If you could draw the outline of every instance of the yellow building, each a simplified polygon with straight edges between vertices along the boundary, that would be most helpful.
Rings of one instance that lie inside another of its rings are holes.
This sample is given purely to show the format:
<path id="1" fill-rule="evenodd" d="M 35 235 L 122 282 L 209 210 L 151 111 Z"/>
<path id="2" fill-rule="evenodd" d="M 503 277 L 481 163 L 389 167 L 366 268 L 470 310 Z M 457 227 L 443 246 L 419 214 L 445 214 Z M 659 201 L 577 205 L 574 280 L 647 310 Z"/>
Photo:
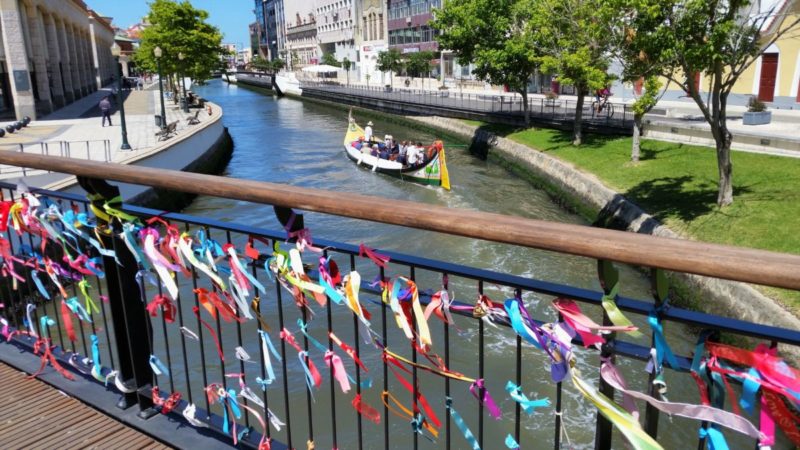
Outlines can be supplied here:
<path id="1" fill-rule="evenodd" d="M 728 103 L 732 105 L 746 105 L 750 98 L 754 96 L 774 108 L 800 108 L 800 26 L 786 33 L 773 44 L 743 73 L 734 86 Z M 767 12 L 774 9 L 774 14 L 764 25 L 762 33 L 765 40 L 769 40 L 771 36 L 795 22 L 800 15 L 800 0 L 760 0 L 752 6 L 754 14 Z M 663 100 L 690 100 L 682 89 L 673 84 Z M 708 79 L 700 76 L 698 80 L 701 94 L 707 90 Z"/>

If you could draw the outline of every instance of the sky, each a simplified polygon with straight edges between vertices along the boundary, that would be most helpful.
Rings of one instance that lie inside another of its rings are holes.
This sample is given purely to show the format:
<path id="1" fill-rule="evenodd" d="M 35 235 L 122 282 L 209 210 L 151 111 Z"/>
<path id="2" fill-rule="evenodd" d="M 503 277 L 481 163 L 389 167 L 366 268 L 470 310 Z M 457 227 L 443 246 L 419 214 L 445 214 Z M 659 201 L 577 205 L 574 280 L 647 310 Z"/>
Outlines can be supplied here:
<path id="1" fill-rule="evenodd" d="M 208 11 L 209 15 L 208 22 L 220 29 L 223 34 L 223 43 L 232 43 L 244 48 L 249 47 L 249 36 L 248 25 L 256 20 L 253 12 L 254 4 L 253 0 L 189 0 L 194 7 Z M 126 28 L 131 25 L 140 22 L 142 17 L 146 15 L 149 9 L 147 0 L 84 0 L 89 7 L 104 16 L 109 16 L 113 18 L 113 24 L 121 28 Z"/>

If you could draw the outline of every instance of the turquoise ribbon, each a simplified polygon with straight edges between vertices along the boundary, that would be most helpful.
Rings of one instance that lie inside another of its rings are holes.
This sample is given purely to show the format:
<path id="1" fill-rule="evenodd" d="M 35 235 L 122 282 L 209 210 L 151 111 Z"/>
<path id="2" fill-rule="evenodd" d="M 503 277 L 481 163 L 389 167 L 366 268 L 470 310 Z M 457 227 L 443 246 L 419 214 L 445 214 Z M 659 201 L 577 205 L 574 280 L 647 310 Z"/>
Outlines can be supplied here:
<path id="1" fill-rule="evenodd" d="M 323 345 L 317 340 L 311 336 L 307 332 L 307 324 L 301 319 L 297 319 L 297 323 L 300 328 L 301 332 L 308 340 L 315 347 L 324 354 L 328 351 L 328 348 Z"/>
<path id="2" fill-rule="evenodd" d="M 759 382 L 760 376 L 757 370 L 751 367 L 747 373 L 753 378 L 745 377 L 742 384 L 743 390 L 740 400 L 740 406 L 750 414 L 754 413 L 756 404 L 757 402 L 756 395 L 762 384 Z"/>
<path id="3" fill-rule="evenodd" d="M 344 297 L 327 282 L 323 278 L 321 272 L 318 279 L 320 284 L 323 288 L 325 293 L 332 301 L 338 305 L 342 305 L 344 301 Z"/>
<path id="4" fill-rule="evenodd" d="M 127 245 L 132 252 L 134 257 L 139 265 L 140 264 L 146 271 L 151 271 L 151 266 L 141 249 L 137 244 L 137 240 L 133 234 L 135 230 L 135 225 L 131 223 L 127 223 L 123 225 L 123 234 Z"/>
<path id="5" fill-rule="evenodd" d="M 306 382 L 308 390 L 312 397 L 313 398 L 314 379 L 312 375 L 308 366 L 305 361 L 306 357 L 308 357 L 308 353 L 306 351 L 298 352 L 298 357 L 301 364 L 304 370 L 305 374 Z"/>
<path id="6" fill-rule="evenodd" d="M 505 440 L 505 444 L 508 449 L 515 450 L 520 448 L 520 446 L 519 445 L 511 434 L 508 434 Z"/>
<path id="7" fill-rule="evenodd" d="M 100 364 L 99 341 L 98 337 L 93 333 L 90 337 L 92 348 L 92 354 L 93 366 L 99 371 L 101 368 Z"/>
<path id="8" fill-rule="evenodd" d="M 504 302 L 505 308 L 510 320 L 512 327 L 515 331 L 520 336 L 535 347 L 542 350 L 542 347 L 535 336 L 531 334 L 531 330 L 525 325 L 519 308 L 519 303 L 517 299 L 509 299 Z"/>
<path id="9" fill-rule="evenodd" d="M 480 446 L 475 437 L 471 431 L 468 427 L 463 419 L 455 410 L 452 405 L 452 400 L 449 396 L 446 399 L 446 406 L 450 413 L 451 417 L 456 425 L 462 433 L 469 444 L 473 450 L 480 450 Z"/>
<path id="10" fill-rule="evenodd" d="M 149 359 L 149 363 L 154 374 L 158 376 L 163 375 L 169 375 L 169 371 L 163 363 L 159 360 L 157 356 L 151 354 Z"/>
<path id="11" fill-rule="evenodd" d="M 65 301 L 67 305 L 70 309 L 80 320 L 91 323 L 92 322 L 91 317 L 85 308 L 78 302 L 77 297 L 73 297 Z"/>
<path id="12" fill-rule="evenodd" d="M 235 418 L 237 419 L 241 418 L 241 412 L 238 403 L 236 399 L 236 394 L 235 390 L 231 389 L 227 391 L 227 396 L 220 396 L 218 401 L 222 405 L 223 413 L 223 432 L 228 435 L 230 427 L 228 417 L 228 409 L 225 404 L 226 400 Z"/>
<path id="13" fill-rule="evenodd" d="M 550 402 L 548 398 L 533 400 L 529 400 L 526 395 L 522 392 L 521 387 L 515 384 L 511 381 L 508 381 L 505 388 L 511 398 L 520 404 L 523 409 L 527 414 L 531 415 L 535 412 L 535 408 L 546 407 L 550 406 Z"/>
<path id="14" fill-rule="evenodd" d="M 648 320 L 653 332 L 653 338 L 655 343 L 656 353 L 657 367 L 655 368 L 656 372 L 660 372 L 664 361 L 665 360 L 671 368 L 676 369 L 679 367 L 676 359 L 664 336 L 663 329 L 656 309 L 652 309 L 649 314 Z"/>
<path id="15" fill-rule="evenodd" d="M 265 366 L 267 377 L 266 381 L 257 376 L 256 382 L 260 384 L 263 390 L 266 390 L 267 385 L 271 384 L 276 379 L 272 365 L 269 359 L 269 355 L 265 355 Z M 271 341 L 267 332 L 259 329 L 258 332 L 261 337 L 262 342 L 268 347 L 268 350 L 278 361 L 282 361 L 280 354 L 276 350 Z"/>
<path id="16" fill-rule="evenodd" d="M 706 438 L 707 448 L 710 450 L 728 450 L 729 448 L 725 439 L 722 433 L 713 425 L 707 428 L 700 428 L 699 435 L 700 439 Z"/>
<path id="17" fill-rule="evenodd" d="M 423 429 L 424 417 L 420 412 L 410 421 L 412 428 L 413 432 L 422 436 L 430 441 L 430 442 L 435 443 L 434 439 L 423 433 Z"/>
<path id="18" fill-rule="evenodd" d="M 49 339 L 49 335 L 48 326 L 52 326 L 56 323 L 46 315 L 40 318 L 40 323 L 41 337 L 45 339 Z"/>

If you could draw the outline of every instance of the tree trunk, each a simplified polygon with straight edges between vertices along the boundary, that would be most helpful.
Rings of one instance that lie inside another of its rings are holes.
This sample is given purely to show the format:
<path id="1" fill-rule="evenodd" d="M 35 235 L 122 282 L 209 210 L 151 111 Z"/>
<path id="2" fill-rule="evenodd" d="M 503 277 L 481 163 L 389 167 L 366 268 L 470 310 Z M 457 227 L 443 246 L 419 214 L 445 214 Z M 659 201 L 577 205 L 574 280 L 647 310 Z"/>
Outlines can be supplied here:
<path id="1" fill-rule="evenodd" d="M 632 145 L 631 162 L 639 162 L 640 156 L 640 146 L 642 127 L 642 123 L 643 115 L 635 114 L 634 117 L 634 124 Z"/>
<path id="2" fill-rule="evenodd" d="M 716 141 L 716 149 L 719 175 L 718 194 L 717 204 L 720 206 L 726 206 L 733 203 L 732 163 L 731 160 L 731 146 L 732 136 L 726 125 L 721 125 L 719 129 L 719 136 L 722 138 Z"/>
<path id="3" fill-rule="evenodd" d="M 582 118 L 584 102 L 584 91 L 583 86 L 576 86 L 577 91 L 578 93 L 577 97 L 577 101 L 575 113 L 574 128 L 574 134 L 573 145 L 578 146 L 582 145 Z"/>
<path id="4" fill-rule="evenodd" d="M 524 87 L 520 92 L 522 98 L 524 114 L 524 122 L 526 127 L 530 127 L 530 110 L 528 102 L 527 87 Z"/>

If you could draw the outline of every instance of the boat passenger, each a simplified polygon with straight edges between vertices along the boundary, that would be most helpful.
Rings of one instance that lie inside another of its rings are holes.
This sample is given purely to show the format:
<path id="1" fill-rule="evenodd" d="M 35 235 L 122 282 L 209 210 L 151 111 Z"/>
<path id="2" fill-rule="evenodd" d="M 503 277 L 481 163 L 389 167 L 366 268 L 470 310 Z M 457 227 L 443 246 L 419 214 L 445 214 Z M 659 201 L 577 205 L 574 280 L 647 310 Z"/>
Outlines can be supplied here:
<path id="1" fill-rule="evenodd" d="M 365 129 L 364 130 L 365 134 L 364 139 L 365 137 L 365 141 L 369 142 L 372 141 L 373 137 L 373 131 L 372 127 L 373 125 L 372 121 L 369 121 Z"/>
<path id="2" fill-rule="evenodd" d="M 403 164 L 406 164 L 407 151 L 408 147 L 408 142 L 406 141 L 402 141 L 400 146 L 399 147 L 398 154 L 396 158 L 396 160 Z"/>
<path id="3" fill-rule="evenodd" d="M 373 156 L 379 156 L 380 150 L 379 145 L 377 144 L 373 144 L 371 154 Z"/>
<path id="4" fill-rule="evenodd" d="M 421 164 L 427 162 L 426 155 L 427 157 L 427 149 L 421 142 L 417 142 L 417 145 L 416 145 L 418 153 L 418 163 Z"/>
<path id="5" fill-rule="evenodd" d="M 390 150 L 388 146 L 382 149 L 379 154 L 379 158 L 382 159 L 389 160 L 390 158 Z"/>
<path id="6" fill-rule="evenodd" d="M 407 161 L 408 165 L 412 166 L 418 164 L 420 161 L 421 157 L 420 151 L 417 147 L 413 145 L 409 145 L 407 151 Z"/>

